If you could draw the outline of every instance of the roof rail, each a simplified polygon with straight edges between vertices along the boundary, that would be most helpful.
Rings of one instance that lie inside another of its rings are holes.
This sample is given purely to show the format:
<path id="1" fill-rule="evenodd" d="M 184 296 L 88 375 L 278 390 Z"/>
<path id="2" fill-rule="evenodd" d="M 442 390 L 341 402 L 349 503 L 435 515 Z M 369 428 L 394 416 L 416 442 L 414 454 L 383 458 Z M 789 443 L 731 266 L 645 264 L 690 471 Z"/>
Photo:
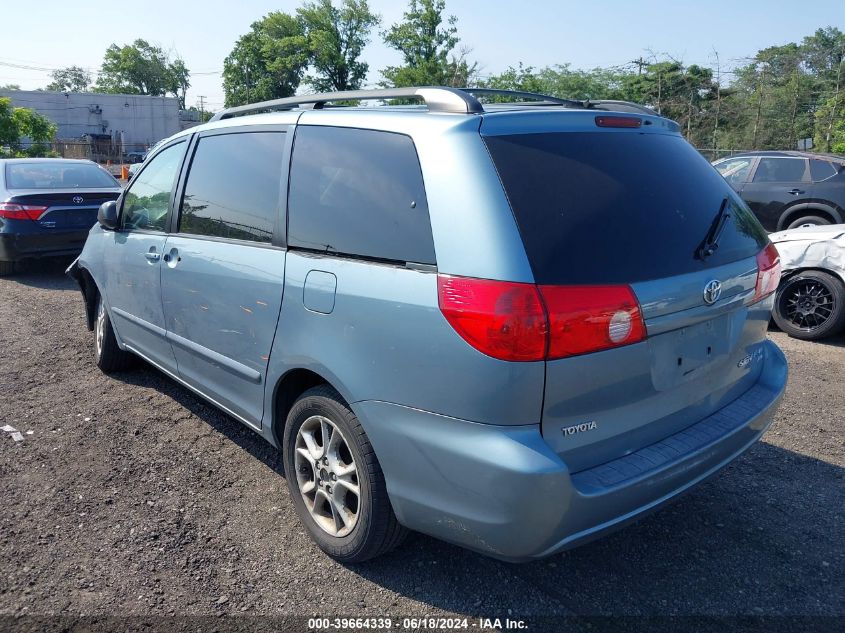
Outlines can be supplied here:
<path id="1" fill-rule="evenodd" d="M 431 112 L 470 114 L 480 114 L 484 112 L 483 104 L 474 96 L 507 96 L 531 100 L 520 102 L 520 105 L 541 106 L 559 106 L 575 108 L 624 111 L 656 116 L 661 116 L 652 109 L 642 105 L 627 101 L 615 100 L 576 100 L 557 97 L 530 92 L 487 88 L 460 88 L 425 86 L 368 90 L 346 91 L 296 96 L 266 101 L 224 109 L 215 114 L 209 121 L 216 121 L 246 114 L 279 110 L 286 110 L 309 105 L 315 109 L 323 109 L 327 103 L 338 101 L 381 100 L 396 99 L 418 99 L 423 101 Z"/>
<path id="2" fill-rule="evenodd" d="M 558 97 L 531 92 L 500 89 L 478 88 L 461 88 L 462 91 L 479 96 L 510 96 L 530 99 L 534 102 L 523 102 L 519 105 L 557 105 L 576 108 L 591 109 L 624 111 L 656 116 L 661 116 L 653 109 L 633 102 L 621 100 L 578 100 Z"/>
<path id="3" fill-rule="evenodd" d="M 532 92 L 501 89 L 481 88 L 461 88 L 460 90 L 473 95 L 482 96 L 506 96 L 523 98 L 533 100 L 535 103 L 524 103 L 524 105 L 563 105 L 571 107 L 583 108 L 586 104 L 582 101 L 562 98 Z"/>
<path id="4" fill-rule="evenodd" d="M 328 103 L 334 101 L 381 100 L 394 99 L 420 99 L 425 103 L 429 111 L 445 113 L 477 114 L 484 112 L 481 103 L 468 92 L 454 88 L 427 86 L 423 87 L 391 88 L 387 89 L 346 91 L 296 96 L 233 107 L 217 112 L 209 121 L 215 121 L 245 114 L 277 110 L 287 110 L 302 105 L 310 105 L 315 109 L 321 109 Z"/>

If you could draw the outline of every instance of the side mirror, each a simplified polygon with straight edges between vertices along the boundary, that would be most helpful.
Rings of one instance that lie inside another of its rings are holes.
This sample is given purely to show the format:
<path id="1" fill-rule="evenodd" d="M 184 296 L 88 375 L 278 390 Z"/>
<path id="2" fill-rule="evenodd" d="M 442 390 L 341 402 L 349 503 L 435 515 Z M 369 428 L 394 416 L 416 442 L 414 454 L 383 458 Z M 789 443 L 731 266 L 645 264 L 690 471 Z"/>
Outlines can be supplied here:
<path id="1" fill-rule="evenodd" d="M 99 208 L 97 218 L 99 223 L 104 229 L 111 230 L 116 230 L 118 226 L 118 218 L 117 205 L 116 201 L 106 201 Z"/>

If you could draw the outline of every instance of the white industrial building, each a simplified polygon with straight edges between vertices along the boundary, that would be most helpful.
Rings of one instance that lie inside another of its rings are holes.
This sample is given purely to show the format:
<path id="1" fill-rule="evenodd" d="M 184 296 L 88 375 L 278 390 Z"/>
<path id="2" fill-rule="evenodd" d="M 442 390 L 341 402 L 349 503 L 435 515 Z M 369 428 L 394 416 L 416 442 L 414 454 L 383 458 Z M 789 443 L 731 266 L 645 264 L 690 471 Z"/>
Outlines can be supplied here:
<path id="1" fill-rule="evenodd" d="M 95 93 L 73 93 L 41 91 L 0 90 L 0 97 L 9 97 L 14 106 L 30 108 L 48 118 L 57 125 L 56 141 L 84 141 L 93 145 L 107 144 L 123 153 L 144 148 L 189 126 L 181 123 L 179 101 L 172 97 Z"/>

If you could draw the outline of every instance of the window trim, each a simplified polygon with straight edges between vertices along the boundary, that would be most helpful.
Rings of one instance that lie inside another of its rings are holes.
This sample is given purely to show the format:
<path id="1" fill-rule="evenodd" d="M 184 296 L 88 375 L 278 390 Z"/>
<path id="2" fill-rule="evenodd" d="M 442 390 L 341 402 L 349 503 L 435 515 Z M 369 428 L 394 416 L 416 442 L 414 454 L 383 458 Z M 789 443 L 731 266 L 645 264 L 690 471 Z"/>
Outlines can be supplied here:
<path id="1" fill-rule="evenodd" d="M 193 141 L 193 134 L 181 136 L 157 148 L 154 154 L 146 159 L 143 166 L 125 189 L 121 193 L 118 199 L 118 232 L 159 235 L 165 235 L 169 233 L 174 207 L 175 195 L 185 167 L 187 154 Z M 177 176 L 171 188 L 168 204 L 164 230 L 138 229 L 129 229 L 124 226 L 124 213 L 125 197 L 135 181 L 149 166 L 158 155 L 165 150 L 182 143 L 186 143 L 177 171 Z"/>
<path id="2" fill-rule="evenodd" d="M 171 216 L 168 223 L 168 234 L 181 237 L 265 248 L 286 250 L 287 190 L 294 124 L 260 124 L 258 125 L 248 125 L 230 126 L 208 129 L 194 134 L 186 153 L 183 169 L 176 187 Z M 277 203 L 277 211 L 270 242 L 261 242 L 183 232 L 179 231 L 179 221 L 186 186 L 200 140 L 203 138 L 233 134 L 255 133 L 270 132 L 285 135 L 280 173 L 279 197 Z"/>
<path id="3" fill-rule="evenodd" d="M 313 128 L 354 130 L 397 135 L 408 138 L 414 152 L 425 197 L 429 228 L 432 236 L 432 250 L 434 257 L 434 264 L 407 260 L 393 259 L 336 251 L 325 251 L 308 247 L 292 245 L 286 245 L 288 250 L 326 257 L 332 257 L 347 260 L 353 260 L 408 268 L 425 272 L 437 271 L 437 255 L 434 236 L 434 231 L 431 225 L 431 212 L 428 199 L 428 192 L 422 167 L 415 141 L 413 136 L 404 132 L 356 126 L 328 125 L 322 124 L 301 124 L 297 123 L 291 141 L 290 151 L 287 155 L 287 163 L 285 201 L 285 239 L 289 233 L 290 175 L 292 168 L 292 154 L 295 149 L 296 137 L 300 128 Z"/>
<path id="4" fill-rule="evenodd" d="M 756 164 L 746 183 L 748 184 L 776 185 L 794 183 L 808 183 L 812 182 L 810 178 L 809 167 L 809 161 L 806 157 L 800 156 L 779 156 L 763 155 L 757 157 L 758 159 Z M 781 181 L 755 181 L 754 179 L 764 159 L 785 160 L 799 160 L 804 162 L 804 171 L 801 179 L 797 180 Z"/>

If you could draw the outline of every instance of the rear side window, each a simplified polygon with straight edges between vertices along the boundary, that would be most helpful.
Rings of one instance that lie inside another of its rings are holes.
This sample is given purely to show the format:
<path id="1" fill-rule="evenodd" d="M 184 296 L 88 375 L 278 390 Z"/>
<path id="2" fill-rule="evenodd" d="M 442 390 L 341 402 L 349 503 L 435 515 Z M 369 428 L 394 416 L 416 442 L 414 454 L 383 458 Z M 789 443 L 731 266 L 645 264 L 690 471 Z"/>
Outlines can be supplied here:
<path id="1" fill-rule="evenodd" d="M 267 243 L 271 241 L 279 210 L 284 133 L 263 131 L 206 136 L 199 139 L 186 183 L 181 206 L 179 231 L 183 233 Z"/>
<path id="2" fill-rule="evenodd" d="M 798 158 L 762 157 L 753 178 L 753 182 L 800 182 L 804 180 L 806 165 L 806 160 Z"/>
<path id="3" fill-rule="evenodd" d="M 606 284 L 629 283 L 678 275 L 754 256 L 768 241 L 762 227 L 715 169 L 680 136 L 651 133 L 607 132 L 569 132 L 485 137 L 486 142 L 509 198 L 536 280 L 539 284 Z M 733 209 L 715 254 L 704 261 L 694 257 L 726 197 Z"/>
<path id="4" fill-rule="evenodd" d="M 435 258 L 428 210 L 420 166 L 412 140 L 405 135 L 369 130 L 312 126 L 302 126 L 297 129 L 292 159 L 289 196 L 288 245 L 312 250 L 385 260 L 434 264 Z"/>
<path id="5" fill-rule="evenodd" d="M 821 181 L 831 177 L 838 172 L 832 163 L 828 161 L 816 159 L 810 159 L 810 166 L 811 180 L 815 182 Z"/>

